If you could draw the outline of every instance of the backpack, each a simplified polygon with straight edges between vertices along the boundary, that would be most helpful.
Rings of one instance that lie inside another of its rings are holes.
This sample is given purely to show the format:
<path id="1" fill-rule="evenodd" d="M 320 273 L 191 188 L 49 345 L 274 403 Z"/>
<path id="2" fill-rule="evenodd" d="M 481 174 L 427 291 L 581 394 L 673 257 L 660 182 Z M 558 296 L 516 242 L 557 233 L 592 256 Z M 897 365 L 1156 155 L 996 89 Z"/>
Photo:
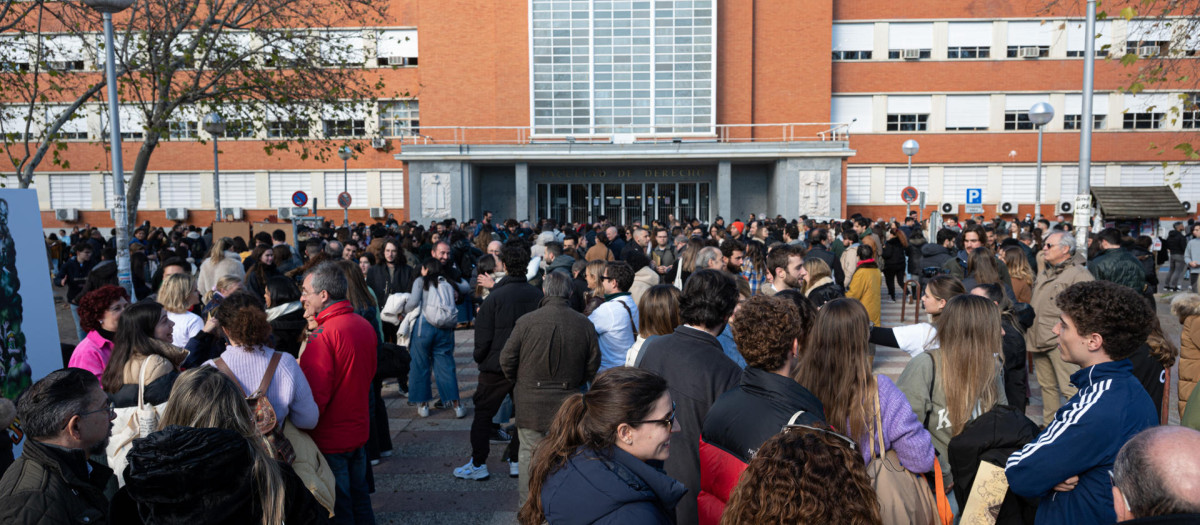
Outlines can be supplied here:
<path id="1" fill-rule="evenodd" d="M 295 453 L 294 449 L 283 433 L 283 424 L 277 420 L 277 416 L 269 399 L 266 394 L 279 363 L 282 353 L 275 350 L 272 356 L 257 390 L 247 395 L 246 400 L 252 411 L 257 428 L 272 455 L 276 459 L 290 465 L 295 461 Z M 218 370 L 230 378 L 246 393 L 237 378 L 222 359 L 218 357 L 212 361 Z"/>
<path id="2" fill-rule="evenodd" d="M 443 329 L 454 328 L 457 323 L 458 313 L 455 304 L 454 292 L 443 277 L 438 277 L 438 283 L 433 289 L 424 291 L 421 307 L 421 316 L 432 326 Z"/>

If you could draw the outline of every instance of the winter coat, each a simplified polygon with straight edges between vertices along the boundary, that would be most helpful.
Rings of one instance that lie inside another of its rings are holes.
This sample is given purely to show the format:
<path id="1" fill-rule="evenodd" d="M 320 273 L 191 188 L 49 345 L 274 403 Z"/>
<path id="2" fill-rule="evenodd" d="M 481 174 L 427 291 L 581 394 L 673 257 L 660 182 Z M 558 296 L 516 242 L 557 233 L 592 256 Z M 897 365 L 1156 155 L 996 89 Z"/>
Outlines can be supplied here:
<path id="1" fill-rule="evenodd" d="M 829 266 L 832 273 L 834 282 L 840 287 L 844 287 L 846 275 L 845 270 L 842 266 L 841 262 L 836 255 L 821 245 L 813 245 L 809 251 L 805 255 L 805 257 L 815 257 L 821 259 Z"/>
<path id="2" fill-rule="evenodd" d="M 523 275 L 515 275 L 509 274 L 493 287 L 491 292 L 481 305 L 476 315 L 474 333 L 474 360 L 481 372 L 503 373 L 500 363 L 500 355 L 519 318 L 538 309 L 543 298 L 543 294 L 541 290 L 529 284 Z"/>
<path id="3" fill-rule="evenodd" d="M 584 448 L 577 451 L 559 468 L 554 470 L 545 480 L 541 493 L 543 511 L 547 522 L 555 525 L 596 524 L 624 525 L 629 524 L 649 525 L 660 524 L 675 524 L 675 508 L 687 491 L 684 485 L 662 472 L 660 462 L 644 462 L 615 446 L 599 451 Z"/>
<path id="4" fill-rule="evenodd" d="M 1128 249 L 1129 253 L 1140 263 L 1143 271 L 1144 279 L 1146 284 L 1152 286 L 1157 286 L 1159 282 L 1157 275 L 1157 267 L 1155 255 L 1140 246 L 1134 245 Z"/>
<path id="5" fill-rule="evenodd" d="M 113 474 L 106 466 L 94 463 L 89 464 L 87 453 L 80 449 L 65 449 L 30 439 L 25 441 L 23 452 L 0 478 L 0 523 L 16 525 L 58 525 L 77 524 L 100 525 L 108 523 L 108 500 L 103 492 Z"/>
<path id="6" fill-rule="evenodd" d="M 856 251 L 858 244 L 854 244 L 846 247 L 839 260 L 843 273 L 843 279 L 841 285 L 844 289 L 848 289 L 853 280 L 853 276 L 857 268 L 859 260 Z"/>
<path id="7" fill-rule="evenodd" d="M 616 260 L 613 250 L 609 249 L 609 245 L 602 243 L 595 243 L 592 247 L 587 250 L 585 257 L 587 261 L 601 260 L 612 261 Z"/>
<path id="8" fill-rule="evenodd" d="M 1188 241 L 1183 232 L 1172 229 L 1163 243 L 1163 248 L 1169 251 L 1171 255 L 1184 255 Z"/>
<path id="9" fill-rule="evenodd" d="M 1200 295 L 1188 294 L 1172 303 L 1172 312 L 1182 319 L 1180 354 L 1178 368 L 1178 394 L 1180 415 L 1184 413 L 1191 394 L 1200 380 Z"/>
<path id="10" fill-rule="evenodd" d="M 927 242 L 921 248 L 921 270 L 932 267 L 941 268 L 950 260 L 955 257 L 948 249 L 941 245 L 933 242 Z"/>
<path id="11" fill-rule="evenodd" d="M 908 260 L 907 272 L 912 275 L 920 275 L 923 265 L 923 248 L 927 243 L 923 237 L 910 237 L 908 239 L 908 245 L 906 249 L 906 253 Z"/>
<path id="12" fill-rule="evenodd" d="M 884 261 L 884 268 L 889 270 L 904 271 L 906 267 L 906 247 L 900 242 L 899 238 L 894 237 L 886 242 L 883 248 L 882 260 Z"/>
<path id="13" fill-rule="evenodd" d="M 1145 390 L 1132 373 L 1132 364 L 1127 360 L 1100 363 L 1077 371 L 1071 377 L 1071 383 L 1079 388 L 1079 392 L 1056 412 L 1054 419 L 1038 437 L 1008 458 L 1005 472 L 1012 492 L 1027 498 L 1042 497 L 1037 514 L 1037 524 L 1111 523 L 1116 521 L 1109 475 L 1118 451 L 1127 441 L 1142 430 L 1159 424 L 1158 413 Z M 1054 486 L 1073 476 L 1080 477 L 1077 486 L 1069 492 L 1054 492 Z"/>
<path id="14" fill-rule="evenodd" d="M 339 301 L 325 307 L 316 317 L 318 327 L 311 332 L 299 363 L 309 384 L 320 415 L 317 426 L 309 432 L 323 454 L 336 454 L 353 451 L 367 442 L 369 431 L 368 392 L 376 371 L 377 363 L 377 333 L 371 323 L 355 313 L 349 301 Z"/>
<path id="15" fill-rule="evenodd" d="M 1006 317 L 1001 317 L 1003 334 L 1002 347 L 1004 359 L 1003 389 L 1007 404 L 1023 411 L 1028 406 L 1028 393 L 1027 347 L 1024 334 L 1011 324 Z"/>
<path id="16" fill-rule="evenodd" d="M 386 263 L 373 265 L 369 268 L 366 277 L 366 282 L 380 304 L 384 304 L 389 296 L 396 293 L 408 293 L 412 289 L 413 274 L 412 269 L 405 264 L 403 260 L 398 259 L 392 268 L 388 268 Z"/>
<path id="17" fill-rule="evenodd" d="M 632 298 L 634 302 L 640 304 L 640 300 L 643 294 L 655 285 L 659 284 L 660 280 L 659 274 L 653 270 L 650 266 L 646 266 L 636 272 L 634 276 L 634 281 L 629 290 Z"/>
<path id="18" fill-rule="evenodd" d="M 544 297 L 538 309 L 518 319 L 500 354 L 499 363 L 504 374 L 515 386 L 513 396 L 518 427 L 545 433 L 563 401 L 593 379 L 599 367 L 600 356 L 596 333 L 590 321 L 584 316 L 571 308 L 567 299 L 559 297 Z"/>
<path id="19" fill-rule="evenodd" d="M 240 434 L 226 429 L 171 426 L 136 441 L 130 454 L 127 483 L 112 499 L 112 520 L 117 523 L 224 525 L 256 523 L 261 522 L 261 499 L 252 473 L 253 459 L 249 443 Z M 306 524 L 328 523 L 327 515 L 290 466 L 280 463 L 279 467 L 283 478 L 284 500 L 284 522 Z"/>
<path id="20" fill-rule="evenodd" d="M 955 493 L 960 509 L 964 508 L 981 462 L 985 461 L 997 466 L 1003 466 L 1009 456 L 1036 438 L 1038 434 L 1038 426 L 1024 414 L 1024 410 L 1002 405 L 998 405 L 966 425 L 960 434 L 951 439 L 947 448 L 950 468 L 957 485 Z M 1010 492 L 1004 500 L 997 523 L 1024 523 L 1021 513 L 1036 510 L 1036 505 L 1029 505 L 1028 501 Z"/>
<path id="21" fill-rule="evenodd" d="M 1088 269 L 1095 279 L 1112 282 L 1129 287 L 1139 293 L 1143 292 L 1146 285 L 1145 272 L 1140 261 L 1128 251 L 1122 248 L 1113 248 L 1102 252 L 1088 263 Z"/>
<path id="22" fill-rule="evenodd" d="M 67 366 L 75 368 L 81 368 L 92 372 L 99 381 L 111 355 L 114 344 L 97 331 L 93 330 L 77 345 L 72 353 Z"/>
<path id="23" fill-rule="evenodd" d="M 877 327 L 882 326 L 881 317 L 881 293 L 882 275 L 878 267 L 872 262 L 859 265 L 847 289 L 846 296 L 857 300 L 864 306 L 873 325 Z"/>
<path id="24" fill-rule="evenodd" d="M 1057 345 L 1057 337 L 1053 332 L 1053 327 L 1058 323 L 1061 312 L 1054 299 L 1064 290 L 1073 284 L 1095 280 L 1089 272 L 1075 263 L 1075 259 L 1070 259 L 1060 265 L 1054 266 L 1048 264 L 1038 276 L 1034 284 L 1031 305 L 1036 315 L 1034 324 L 1026 333 L 1027 349 L 1032 352 L 1044 352 L 1054 350 Z"/>
<path id="25" fill-rule="evenodd" d="M 656 373 L 666 379 L 676 408 L 677 423 L 681 430 L 672 434 L 670 440 L 671 453 L 666 462 L 666 471 L 672 477 L 682 482 L 687 488 L 687 497 L 679 504 L 677 515 L 680 524 L 698 521 L 697 498 L 701 488 L 698 449 L 702 426 L 711 407 L 722 394 L 738 386 L 743 371 L 725 355 L 717 338 L 706 332 L 686 326 L 680 326 L 672 333 L 649 340 L 643 346 L 639 368 Z"/>
<path id="26" fill-rule="evenodd" d="M 1155 407 L 1161 410 L 1164 405 L 1165 383 L 1166 377 L 1164 368 L 1159 360 L 1151 354 L 1151 348 L 1149 344 L 1143 343 L 1128 357 L 1133 367 L 1133 374 L 1143 386 Z"/>
<path id="27" fill-rule="evenodd" d="M 260 263 L 250 267 L 246 272 L 244 285 L 246 289 L 256 297 L 264 297 L 266 289 L 266 283 L 273 277 L 283 275 L 274 264 L 268 265 Z M 262 266 L 262 277 L 259 276 L 258 267 Z"/>
<path id="28" fill-rule="evenodd" d="M 1200 266 L 1192 268 L 1189 263 L 1196 262 L 1200 263 L 1200 238 L 1193 238 L 1187 242 L 1184 255 L 1185 262 L 1191 274 L 1200 274 Z"/>
<path id="29" fill-rule="evenodd" d="M 297 301 L 273 307 L 267 310 L 268 321 L 271 326 L 274 343 L 273 348 L 278 351 L 284 352 L 298 358 L 304 332 L 307 327 L 307 321 L 304 317 L 304 311 L 301 303 Z"/>
<path id="30" fill-rule="evenodd" d="M 826 303 L 835 299 L 845 297 L 840 287 L 830 279 L 826 277 L 814 283 L 814 286 L 808 289 L 805 294 L 813 303 L 815 307 L 820 307 Z"/>
<path id="31" fill-rule="evenodd" d="M 210 258 L 206 258 L 201 264 L 197 279 L 197 288 L 202 296 L 213 289 L 220 278 L 229 275 L 245 279 L 245 270 L 242 264 L 240 255 L 231 251 L 225 251 L 223 259 L 215 265 Z"/>

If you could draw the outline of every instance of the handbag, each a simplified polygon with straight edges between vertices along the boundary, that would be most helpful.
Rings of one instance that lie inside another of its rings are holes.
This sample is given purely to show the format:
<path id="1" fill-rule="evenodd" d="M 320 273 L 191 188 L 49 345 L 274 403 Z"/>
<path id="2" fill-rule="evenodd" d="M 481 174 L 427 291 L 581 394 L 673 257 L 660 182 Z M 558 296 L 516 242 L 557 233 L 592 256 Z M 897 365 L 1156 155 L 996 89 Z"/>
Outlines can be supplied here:
<path id="1" fill-rule="evenodd" d="M 279 363 L 282 354 L 276 350 L 272 356 L 257 390 L 249 394 L 245 398 L 251 409 L 256 427 L 263 438 L 268 450 L 275 459 L 290 465 L 295 461 L 296 454 L 291 443 L 283 434 L 282 425 L 278 420 L 272 404 L 267 396 L 267 392 Z M 237 378 L 222 359 L 218 357 L 212 361 L 219 371 L 230 378 L 245 392 Z"/>
<path id="2" fill-rule="evenodd" d="M 383 342 L 377 345 L 377 368 L 375 376 L 375 380 L 380 381 L 390 378 L 408 377 L 410 369 L 411 357 L 407 348 L 396 344 Z"/>
<path id="3" fill-rule="evenodd" d="M 138 427 L 138 436 L 142 438 L 146 437 L 151 433 L 157 430 L 159 416 L 157 411 L 154 406 L 146 404 L 144 399 L 145 387 L 145 374 L 148 367 L 148 361 L 155 356 L 151 355 L 146 358 L 143 362 L 139 372 L 138 395 L 137 406 L 135 410 L 135 417 Z"/>
<path id="4" fill-rule="evenodd" d="M 896 452 L 890 449 L 885 452 L 879 401 L 876 395 L 875 404 L 875 432 L 869 438 L 872 451 L 872 458 L 867 466 L 867 471 L 877 495 L 880 508 L 880 515 L 884 524 L 913 524 L 934 525 L 939 523 L 937 508 L 933 495 L 924 479 L 902 466 Z M 880 449 L 875 449 L 874 444 L 877 436 Z"/>

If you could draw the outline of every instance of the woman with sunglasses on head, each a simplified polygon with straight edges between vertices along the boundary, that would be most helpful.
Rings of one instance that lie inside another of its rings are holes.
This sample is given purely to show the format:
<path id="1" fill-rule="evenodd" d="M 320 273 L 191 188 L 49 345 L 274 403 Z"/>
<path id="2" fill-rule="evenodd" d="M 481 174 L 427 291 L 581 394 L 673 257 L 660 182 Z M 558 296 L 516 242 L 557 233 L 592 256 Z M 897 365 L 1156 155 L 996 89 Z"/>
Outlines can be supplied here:
<path id="1" fill-rule="evenodd" d="M 573 394 L 560 407 L 545 439 L 536 450 L 531 467 L 528 499 L 517 517 L 522 525 L 549 523 L 674 524 L 675 506 L 687 491 L 684 485 L 662 472 L 663 461 L 668 457 L 671 434 L 679 429 L 674 417 L 674 406 L 665 379 L 651 372 L 627 367 L 616 367 L 599 374 L 587 394 Z"/>

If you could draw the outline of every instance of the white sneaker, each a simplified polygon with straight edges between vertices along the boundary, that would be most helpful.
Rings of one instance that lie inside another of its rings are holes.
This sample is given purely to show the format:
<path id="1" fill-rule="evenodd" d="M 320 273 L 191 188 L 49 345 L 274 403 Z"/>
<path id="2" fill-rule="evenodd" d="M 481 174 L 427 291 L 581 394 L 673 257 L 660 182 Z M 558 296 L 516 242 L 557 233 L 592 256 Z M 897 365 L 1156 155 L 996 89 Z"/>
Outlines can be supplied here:
<path id="1" fill-rule="evenodd" d="M 419 404 L 417 410 L 418 416 L 422 418 L 429 417 L 430 413 L 429 408 L 427 404 Z"/>
<path id="2" fill-rule="evenodd" d="M 454 476 L 461 479 L 482 481 L 488 479 L 490 476 L 486 465 L 475 467 L 472 460 L 469 460 L 464 466 L 457 468 L 452 472 Z"/>
<path id="3" fill-rule="evenodd" d="M 460 403 L 454 409 L 455 417 L 459 419 L 464 418 L 467 412 L 464 406 Z"/>
<path id="4" fill-rule="evenodd" d="M 519 462 L 508 462 L 509 468 L 509 474 L 511 478 L 519 478 Z"/>

